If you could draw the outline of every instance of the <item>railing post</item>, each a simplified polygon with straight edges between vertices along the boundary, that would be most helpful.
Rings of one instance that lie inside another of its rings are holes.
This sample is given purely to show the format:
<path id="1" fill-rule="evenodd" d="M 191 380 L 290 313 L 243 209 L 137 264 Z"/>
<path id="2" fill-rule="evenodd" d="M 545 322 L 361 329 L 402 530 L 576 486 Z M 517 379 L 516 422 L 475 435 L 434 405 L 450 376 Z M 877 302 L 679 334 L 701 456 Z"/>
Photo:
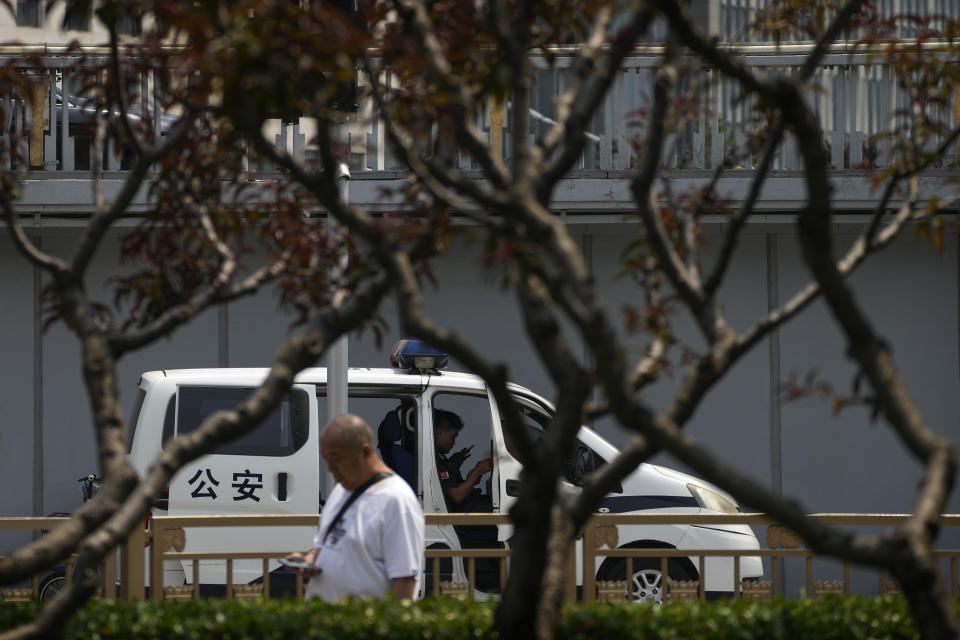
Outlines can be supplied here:
<path id="1" fill-rule="evenodd" d="M 706 575 L 705 556 L 700 554 L 699 559 L 699 574 L 700 578 L 699 591 L 699 599 L 702 601 L 706 601 Z"/>
<path id="2" fill-rule="evenodd" d="M 166 549 L 162 549 L 162 530 L 157 527 L 155 518 L 151 522 L 151 542 L 149 546 L 150 551 L 149 555 L 150 559 L 150 599 L 156 601 L 163 600 L 163 553 Z M 198 576 L 194 576 L 195 581 Z"/>
<path id="3" fill-rule="evenodd" d="M 103 598 L 107 600 L 116 600 L 117 553 L 116 550 L 111 550 L 106 556 L 103 563 L 102 572 L 102 582 Z"/>
<path id="4" fill-rule="evenodd" d="M 582 556 L 583 596 L 583 600 L 587 602 L 596 601 L 595 559 L 596 539 L 595 531 L 596 525 L 595 518 L 591 517 L 584 527 Z"/>
<path id="5" fill-rule="evenodd" d="M 495 158 L 503 160 L 503 147 L 502 143 L 503 133 L 503 124 L 505 117 L 505 103 L 491 98 L 489 102 L 490 120 L 490 149 Z"/>
<path id="6" fill-rule="evenodd" d="M 565 593 L 564 597 L 566 601 L 574 601 L 577 599 L 576 586 L 576 542 L 570 545 L 566 566 L 565 585 Z"/>
<path id="7" fill-rule="evenodd" d="M 34 169 L 44 169 L 44 132 L 47 124 L 44 118 L 44 113 L 47 100 L 47 91 L 49 91 L 49 75 L 37 71 L 35 75 L 31 75 L 29 110 L 30 120 L 29 145 L 29 168 Z"/>
<path id="8" fill-rule="evenodd" d="M 144 600 L 145 574 L 144 548 L 147 538 L 145 529 L 138 525 L 133 530 L 121 546 L 121 580 L 119 597 L 123 600 Z"/>
<path id="9" fill-rule="evenodd" d="M 741 557 L 740 555 L 733 555 L 733 562 L 734 600 L 740 599 L 741 585 L 741 565 L 740 561 Z"/>

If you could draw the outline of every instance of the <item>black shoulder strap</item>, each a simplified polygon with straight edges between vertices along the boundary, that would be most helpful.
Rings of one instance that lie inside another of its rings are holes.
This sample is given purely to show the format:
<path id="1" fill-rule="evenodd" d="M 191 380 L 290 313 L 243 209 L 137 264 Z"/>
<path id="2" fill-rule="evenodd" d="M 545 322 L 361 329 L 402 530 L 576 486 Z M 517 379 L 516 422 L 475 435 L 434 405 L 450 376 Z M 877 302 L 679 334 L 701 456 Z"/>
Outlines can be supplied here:
<path id="1" fill-rule="evenodd" d="M 394 474 L 387 472 L 378 472 L 365 483 L 353 491 L 349 497 L 344 502 L 324 533 L 321 540 L 321 544 L 323 544 L 328 534 L 339 522 L 348 508 L 357 500 L 364 491 L 374 484 Z"/>

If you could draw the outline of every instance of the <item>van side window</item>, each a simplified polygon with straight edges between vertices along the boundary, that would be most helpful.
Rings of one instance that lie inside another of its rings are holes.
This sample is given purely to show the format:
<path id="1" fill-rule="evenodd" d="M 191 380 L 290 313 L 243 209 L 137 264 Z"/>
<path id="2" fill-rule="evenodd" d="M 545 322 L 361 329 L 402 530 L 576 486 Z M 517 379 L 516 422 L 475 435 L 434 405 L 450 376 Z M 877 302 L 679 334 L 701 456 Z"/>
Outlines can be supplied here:
<path id="1" fill-rule="evenodd" d="M 212 453 L 218 455 L 285 456 L 293 454 L 305 444 L 309 436 L 308 415 L 308 396 L 303 390 L 294 389 L 287 394 L 277 409 L 252 431 L 230 442 L 222 444 Z M 197 429 L 205 419 L 217 411 L 231 409 L 246 398 L 254 389 L 247 387 L 215 387 L 185 386 L 179 388 L 179 393 L 171 398 L 166 411 L 163 432 L 164 443 L 175 434 L 185 434 Z"/>
<path id="2" fill-rule="evenodd" d="M 463 482 L 477 463 L 493 456 L 490 401 L 486 393 L 458 393 L 444 391 L 433 394 L 432 401 L 433 421 L 444 420 L 458 422 L 460 426 L 453 443 L 447 451 L 440 450 L 436 441 L 434 443 L 438 472 L 442 484 L 448 480 L 453 483 Z M 463 505 L 467 503 L 473 505 L 467 510 L 477 512 L 490 511 L 492 500 L 492 473 L 484 477 L 473 489 L 469 497 L 460 503 L 460 507 L 454 508 L 446 494 L 445 498 L 451 511 L 466 509 Z M 451 461 L 457 461 L 456 453 L 464 449 L 468 449 L 463 459 L 451 466 Z M 448 418 L 441 418 L 440 413 L 448 413 Z M 444 473 L 449 474 L 451 478 L 445 478 Z"/>
<path id="3" fill-rule="evenodd" d="M 417 434 L 418 396 L 423 389 L 392 386 L 369 386 L 353 385 L 349 390 L 349 412 L 363 418 L 373 430 L 379 455 L 386 464 L 406 481 L 416 492 L 418 484 L 417 463 Z M 327 405 L 326 388 L 317 386 L 317 400 L 320 425 L 326 424 L 327 416 Z"/>

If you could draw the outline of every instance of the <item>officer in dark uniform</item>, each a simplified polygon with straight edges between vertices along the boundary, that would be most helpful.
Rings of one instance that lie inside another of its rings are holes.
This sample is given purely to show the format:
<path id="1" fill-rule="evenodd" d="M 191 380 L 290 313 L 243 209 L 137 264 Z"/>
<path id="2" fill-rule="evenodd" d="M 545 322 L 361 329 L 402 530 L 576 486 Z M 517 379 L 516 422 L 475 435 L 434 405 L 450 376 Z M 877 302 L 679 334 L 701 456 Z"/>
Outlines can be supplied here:
<path id="1" fill-rule="evenodd" d="M 437 469 L 448 508 L 451 513 L 480 513 L 492 511 L 491 494 L 484 495 L 476 486 L 484 475 L 492 470 L 492 459 L 488 457 L 478 461 L 464 479 L 460 469 L 470 454 L 471 446 L 449 455 L 463 426 L 463 422 L 457 414 L 450 411 L 435 409 L 434 414 L 434 429 Z M 503 546 L 498 541 L 496 526 L 456 526 L 455 530 L 463 548 L 492 548 Z M 494 559 L 476 559 L 477 587 L 486 591 L 499 591 L 499 563 Z"/>
<path id="2" fill-rule="evenodd" d="M 484 497 L 477 486 L 483 476 L 492 470 L 492 460 L 488 457 L 478 461 L 464 479 L 460 469 L 464 461 L 469 457 L 472 446 L 463 449 L 451 455 L 447 455 L 453 448 L 463 425 L 459 416 L 451 411 L 435 410 L 434 416 L 435 441 L 437 453 L 437 469 L 448 507 L 451 512 L 486 512 L 491 510 L 490 497 Z"/>

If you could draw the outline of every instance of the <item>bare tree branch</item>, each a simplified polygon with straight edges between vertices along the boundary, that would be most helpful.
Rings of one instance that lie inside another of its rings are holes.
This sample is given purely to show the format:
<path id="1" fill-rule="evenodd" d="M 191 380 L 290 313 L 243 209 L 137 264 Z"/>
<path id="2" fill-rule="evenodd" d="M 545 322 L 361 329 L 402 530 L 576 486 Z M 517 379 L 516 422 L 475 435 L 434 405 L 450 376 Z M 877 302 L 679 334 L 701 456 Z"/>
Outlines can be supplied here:
<path id="1" fill-rule="evenodd" d="M 8 194 L 5 190 L 0 190 L 0 203 L 8 225 L 12 232 L 11 236 L 17 250 L 30 262 L 48 272 L 55 277 L 63 277 L 67 274 L 69 267 L 66 262 L 56 257 L 43 252 L 31 241 L 24 230 L 21 222 L 14 209 Z"/>
<path id="2" fill-rule="evenodd" d="M 730 330 L 715 306 L 705 299 L 697 277 L 685 265 L 672 243 L 662 218 L 653 188 L 662 147 L 664 131 L 663 123 L 666 116 L 669 89 L 673 84 L 674 67 L 664 66 L 659 72 L 654 89 L 654 102 L 644 154 L 640 169 L 631 184 L 631 189 L 645 227 L 646 233 L 661 267 L 680 297 L 691 310 L 701 330 L 711 343 L 729 336 Z"/>
<path id="3" fill-rule="evenodd" d="M 584 135 L 586 124 L 596 110 L 612 84 L 624 59 L 632 50 L 638 38 L 646 32 L 653 17 L 652 12 L 645 8 L 633 13 L 618 37 L 610 46 L 598 69 L 595 69 L 593 59 L 597 50 L 589 50 L 581 54 L 574 66 L 574 76 L 580 83 L 580 91 L 575 95 L 572 89 L 562 96 L 557 107 L 558 123 L 545 137 L 541 144 L 543 157 L 550 162 L 541 172 L 535 187 L 539 202 L 549 204 L 551 190 L 582 154 L 586 139 Z M 562 149 L 556 158 L 550 159 L 550 155 L 558 148 Z M 585 74 L 590 74 L 588 81 Z M 599 28 L 594 35 L 598 35 Z"/>
<path id="4" fill-rule="evenodd" d="M 866 0 L 848 0 L 833 18 L 827 28 L 818 40 L 813 50 L 807 58 L 800 70 L 799 79 L 803 83 L 813 76 L 822 59 L 828 51 L 830 46 L 847 26 L 850 21 L 860 10 Z"/>
<path id="5" fill-rule="evenodd" d="M 373 97 L 379 108 L 385 114 L 384 121 L 387 134 L 398 154 L 425 187 L 435 196 L 459 211 L 470 211 L 478 206 L 499 207 L 502 203 L 496 199 L 495 194 L 483 186 L 479 181 L 468 178 L 458 171 L 444 167 L 426 158 L 419 147 L 414 143 L 411 136 L 401 129 L 396 121 L 389 116 L 389 109 L 386 101 L 387 91 L 376 77 L 377 73 L 368 57 L 367 69 Z M 478 140 L 469 148 L 479 160 L 490 153 L 484 151 L 485 145 Z M 464 200 L 458 195 L 458 191 L 473 199 L 477 204 L 475 205 Z M 461 124 L 462 131 L 469 133 L 474 130 L 471 125 Z M 501 177 L 503 185 L 507 179 L 505 173 Z M 468 135 L 472 140 L 476 135 Z"/>
<path id="6" fill-rule="evenodd" d="M 114 22 L 108 25 L 110 42 L 111 60 L 111 65 L 114 76 L 114 95 L 117 106 L 117 114 L 111 114 L 111 118 L 119 118 L 122 128 L 137 156 L 143 155 L 143 146 L 134 132 L 129 119 L 127 108 L 127 102 L 125 98 L 125 90 L 120 63 L 116 23 Z"/>
<path id="7" fill-rule="evenodd" d="M 242 281 L 230 287 L 218 286 L 209 286 L 194 294 L 189 301 L 170 308 L 141 330 L 131 333 L 116 333 L 109 336 L 109 341 L 114 357 L 118 358 L 124 354 L 150 344 L 159 338 L 170 334 L 173 330 L 189 321 L 202 311 L 212 306 L 229 302 L 256 293 L 267 283 L 274 280 L 284 272 L 287 265 L 283 259 L 262 267 Z"/>
<path id="8" fill-rule="evenodd" d="M 755 204 L 768 174 L 774 155 L 783 137 L 785 128 L 781 115 L 777 120 L 767 139 L 755 174 L 752 180 L 747 196 L 738 212 L 728 223 L 725 230 L 723 242 L 717 262 L 708 277 L 704 286 L 704 294 L 706 298 L 713 299 L 721 284 L 739 239 L 739 234 L 747 220 L 753 213 Z"/>
<path id="9" fill-rule="evenodd" d="M 142 186 L 150 167 L 161 159 L 182 143 L 194 125 L 194 115 L 184 115 L 171 130 L 163 142 L 151 148 L 146 149 L 138 156 L 135 164 L 116 199 L 109 207 L 98 206 L 88 224 L 71 261 L 71 270 L 79 276 L 85 272 L 94 252 L 108 228 L 119 218 L 124 215 L 133 199 Z"/>
<path id="10" fill-rule="evenodd" d="M 457 127 L 457 139 L 468 147 L 484 171 L 485 175 L 495 187 L 504 188 L 509 182 L 509 175 L 500 161 L 499 150 L 491 151 L 477 130 L 468 121 L 476 105 L 469 92 L 461 80 L 454 74 L 422 0 L 395 0 L 408 22 L 420 38 L 428 55 L 428 59 L 442 86 L 449 90 L 457 97 L 464 116 L 453 124 Z M 386 116 L 389 111 L 383 111 Z"/>
<path id="11" fill-rule="evenodd" d="M 384 265 L 394 276 L 398 308 L 404 333 L 425 340 L 431 345 L 445 350 L 486 381 L 500 411 L 503 427 L 516 441 L 520 458 L 530 461 L 530 469 L 535 470 L 538 466 L 538 459 L 528 436 L 522 426 L 522 420 L 507 388 L 508 376 L 506 366 L 492 364 L 474 348 L 471 343 L 452 331 L 437 325 L 424 313 L 422 297 L 411 265 L 405 256 L 394 254 L 390 256 L 380 256 L 388 261 Z"/>

